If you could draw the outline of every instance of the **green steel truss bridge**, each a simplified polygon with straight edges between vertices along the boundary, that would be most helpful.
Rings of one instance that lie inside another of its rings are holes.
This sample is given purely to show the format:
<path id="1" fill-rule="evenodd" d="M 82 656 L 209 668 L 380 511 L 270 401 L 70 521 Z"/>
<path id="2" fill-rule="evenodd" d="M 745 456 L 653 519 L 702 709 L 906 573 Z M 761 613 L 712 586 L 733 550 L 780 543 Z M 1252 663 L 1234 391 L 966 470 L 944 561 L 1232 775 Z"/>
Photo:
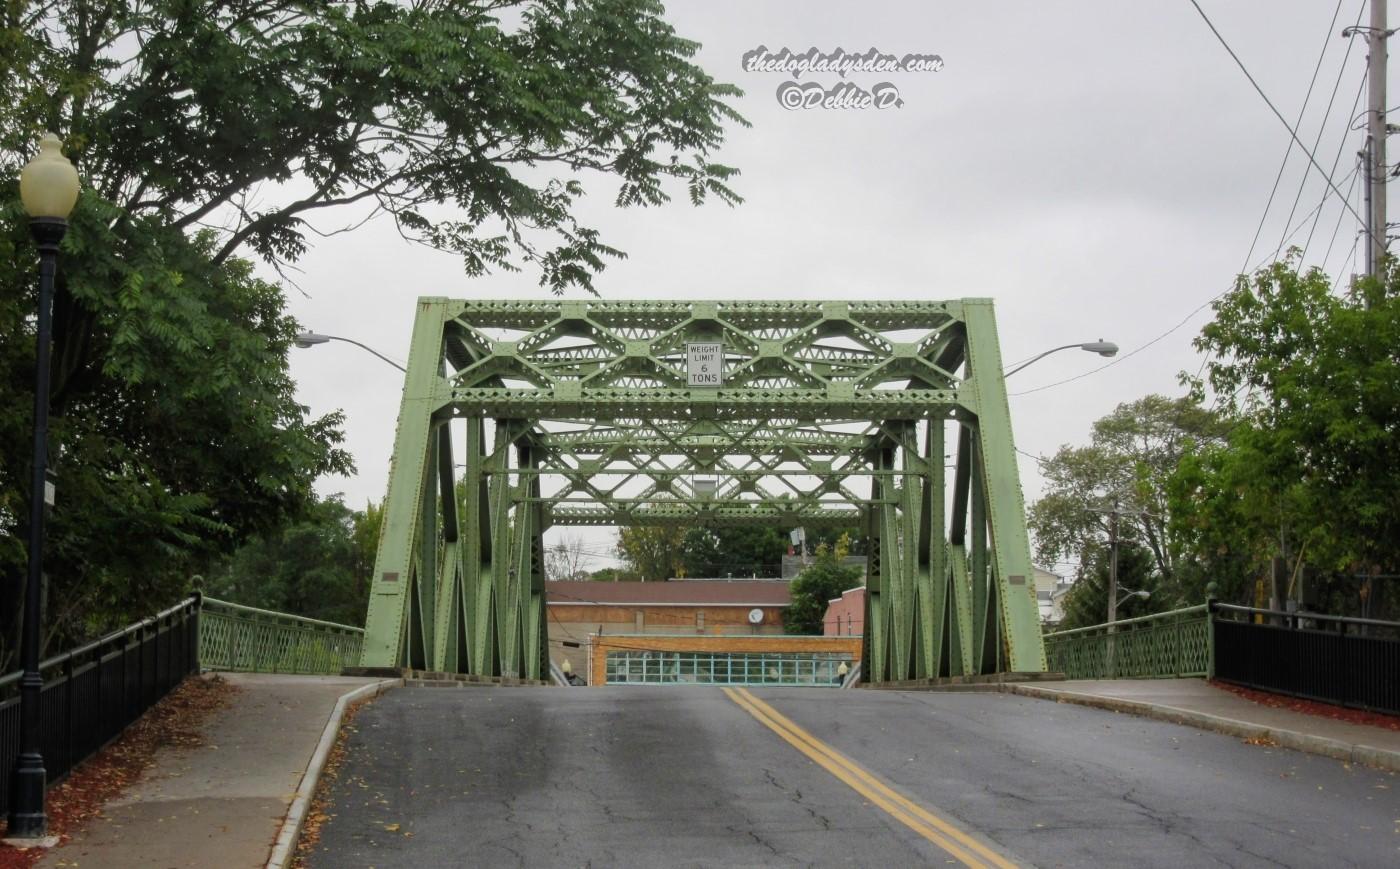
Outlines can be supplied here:
<path id="1" fill-rule="evenodd" d="M 939 302 L 839 302 L 475 301 L 428 297 L 418 301 L 361 661 L 365 665 L 544 679 L 548 667 L 543 534 L 552 525 L 857 526 L 870 538 L 864 679 L 880 681 L 1045 669 L 1022 500 L 992 303 L 984 298 Z"/>

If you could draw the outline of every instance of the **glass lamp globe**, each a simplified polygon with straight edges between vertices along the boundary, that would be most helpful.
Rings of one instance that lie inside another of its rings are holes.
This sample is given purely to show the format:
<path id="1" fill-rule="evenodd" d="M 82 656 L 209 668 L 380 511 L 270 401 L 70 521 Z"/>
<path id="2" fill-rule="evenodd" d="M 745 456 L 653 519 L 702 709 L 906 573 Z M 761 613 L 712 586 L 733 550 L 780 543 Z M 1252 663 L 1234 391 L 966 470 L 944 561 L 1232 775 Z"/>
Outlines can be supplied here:
<path id="1" fill-rule="evenodd" d="M 51 132 L 40 138 L 38 155 L 23 168 L 20 175 L 21 198 L 26 211 L 31 218 L 67 219 L 77 201 L 80 186 L 77 172 L 69 160 L 63 155 L 59 138 Z"/>

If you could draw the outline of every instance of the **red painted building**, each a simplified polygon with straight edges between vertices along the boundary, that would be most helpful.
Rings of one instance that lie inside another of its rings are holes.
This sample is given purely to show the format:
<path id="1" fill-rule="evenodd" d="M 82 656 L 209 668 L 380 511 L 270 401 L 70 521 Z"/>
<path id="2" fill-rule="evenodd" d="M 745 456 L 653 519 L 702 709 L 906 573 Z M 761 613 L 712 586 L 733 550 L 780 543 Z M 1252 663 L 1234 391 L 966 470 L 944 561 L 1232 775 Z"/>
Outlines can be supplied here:
<path id="1" fill-rule="evenodd" d="M 843 592 L 841 597 L 830 601 L 823 620 L 823 631 L 825 636 L 858 636 L 863 634 L 864 623 L 866 588 L 863 586 Z"/>

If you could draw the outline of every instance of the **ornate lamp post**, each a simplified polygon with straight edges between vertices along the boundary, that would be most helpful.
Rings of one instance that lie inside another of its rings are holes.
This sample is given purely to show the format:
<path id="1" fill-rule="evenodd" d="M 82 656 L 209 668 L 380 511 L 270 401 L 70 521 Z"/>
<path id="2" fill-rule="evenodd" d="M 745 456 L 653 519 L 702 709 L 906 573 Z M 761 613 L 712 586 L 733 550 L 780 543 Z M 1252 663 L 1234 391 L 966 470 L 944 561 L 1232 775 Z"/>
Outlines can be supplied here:
<path id="1" fill-rule="evenodd" d="M 39 141 L 39 153 L 20 173 L 21 197 L 40 256 L 40 275 L 36 346 L 36 384 L 34 410 L 34 448 L 31 484 L 27 581 L 25 589 L 21 655 L 23 672 L 20 684 L 20 752 L 11 776 L 8 833 L 13 838 L 37 839 L 46 836 L 47 822 L 44 803 L 46 775 L 39 739 L 39 708 L 42 684 L 39 641 L 43 530 L 47 492 L 47 449 L 53 292 L 58 249 L 67 227 L 67 219 L 79 195 L 78 173 L 62 153 L 59 138 L 50 132 Z"/>

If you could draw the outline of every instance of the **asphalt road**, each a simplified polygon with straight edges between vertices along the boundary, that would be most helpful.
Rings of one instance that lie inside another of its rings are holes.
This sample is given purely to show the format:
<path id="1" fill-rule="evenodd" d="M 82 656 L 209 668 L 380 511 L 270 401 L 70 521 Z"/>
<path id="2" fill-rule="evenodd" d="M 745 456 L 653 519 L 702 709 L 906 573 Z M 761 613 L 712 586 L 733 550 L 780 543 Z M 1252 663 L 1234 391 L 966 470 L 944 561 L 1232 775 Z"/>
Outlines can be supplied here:
<path id="1" fill-rule="evenodd" d="M 959 865 L 980 846 L 1014 864 L 1045 866 L 1200 866 L 1379 867 L 1400 865 L 1400 776 L 1160 722 L 1012 695 L 751 688 L 758 705 L 715 688 L 617 687 L 577 689 L 398 689 L 379 698 L 358 716 L 339 775 L 330 787 L 332 801 L 311 868 L 462 866 L 876 866 Z M 942 849 L 926 824 L 863 783 L 876 778 L 955 832 L 940 834 L 955 850 Z M 851 761 L 849 766 L 811 759 L 823 756 L 813 746 L 827 746 Z"/>

